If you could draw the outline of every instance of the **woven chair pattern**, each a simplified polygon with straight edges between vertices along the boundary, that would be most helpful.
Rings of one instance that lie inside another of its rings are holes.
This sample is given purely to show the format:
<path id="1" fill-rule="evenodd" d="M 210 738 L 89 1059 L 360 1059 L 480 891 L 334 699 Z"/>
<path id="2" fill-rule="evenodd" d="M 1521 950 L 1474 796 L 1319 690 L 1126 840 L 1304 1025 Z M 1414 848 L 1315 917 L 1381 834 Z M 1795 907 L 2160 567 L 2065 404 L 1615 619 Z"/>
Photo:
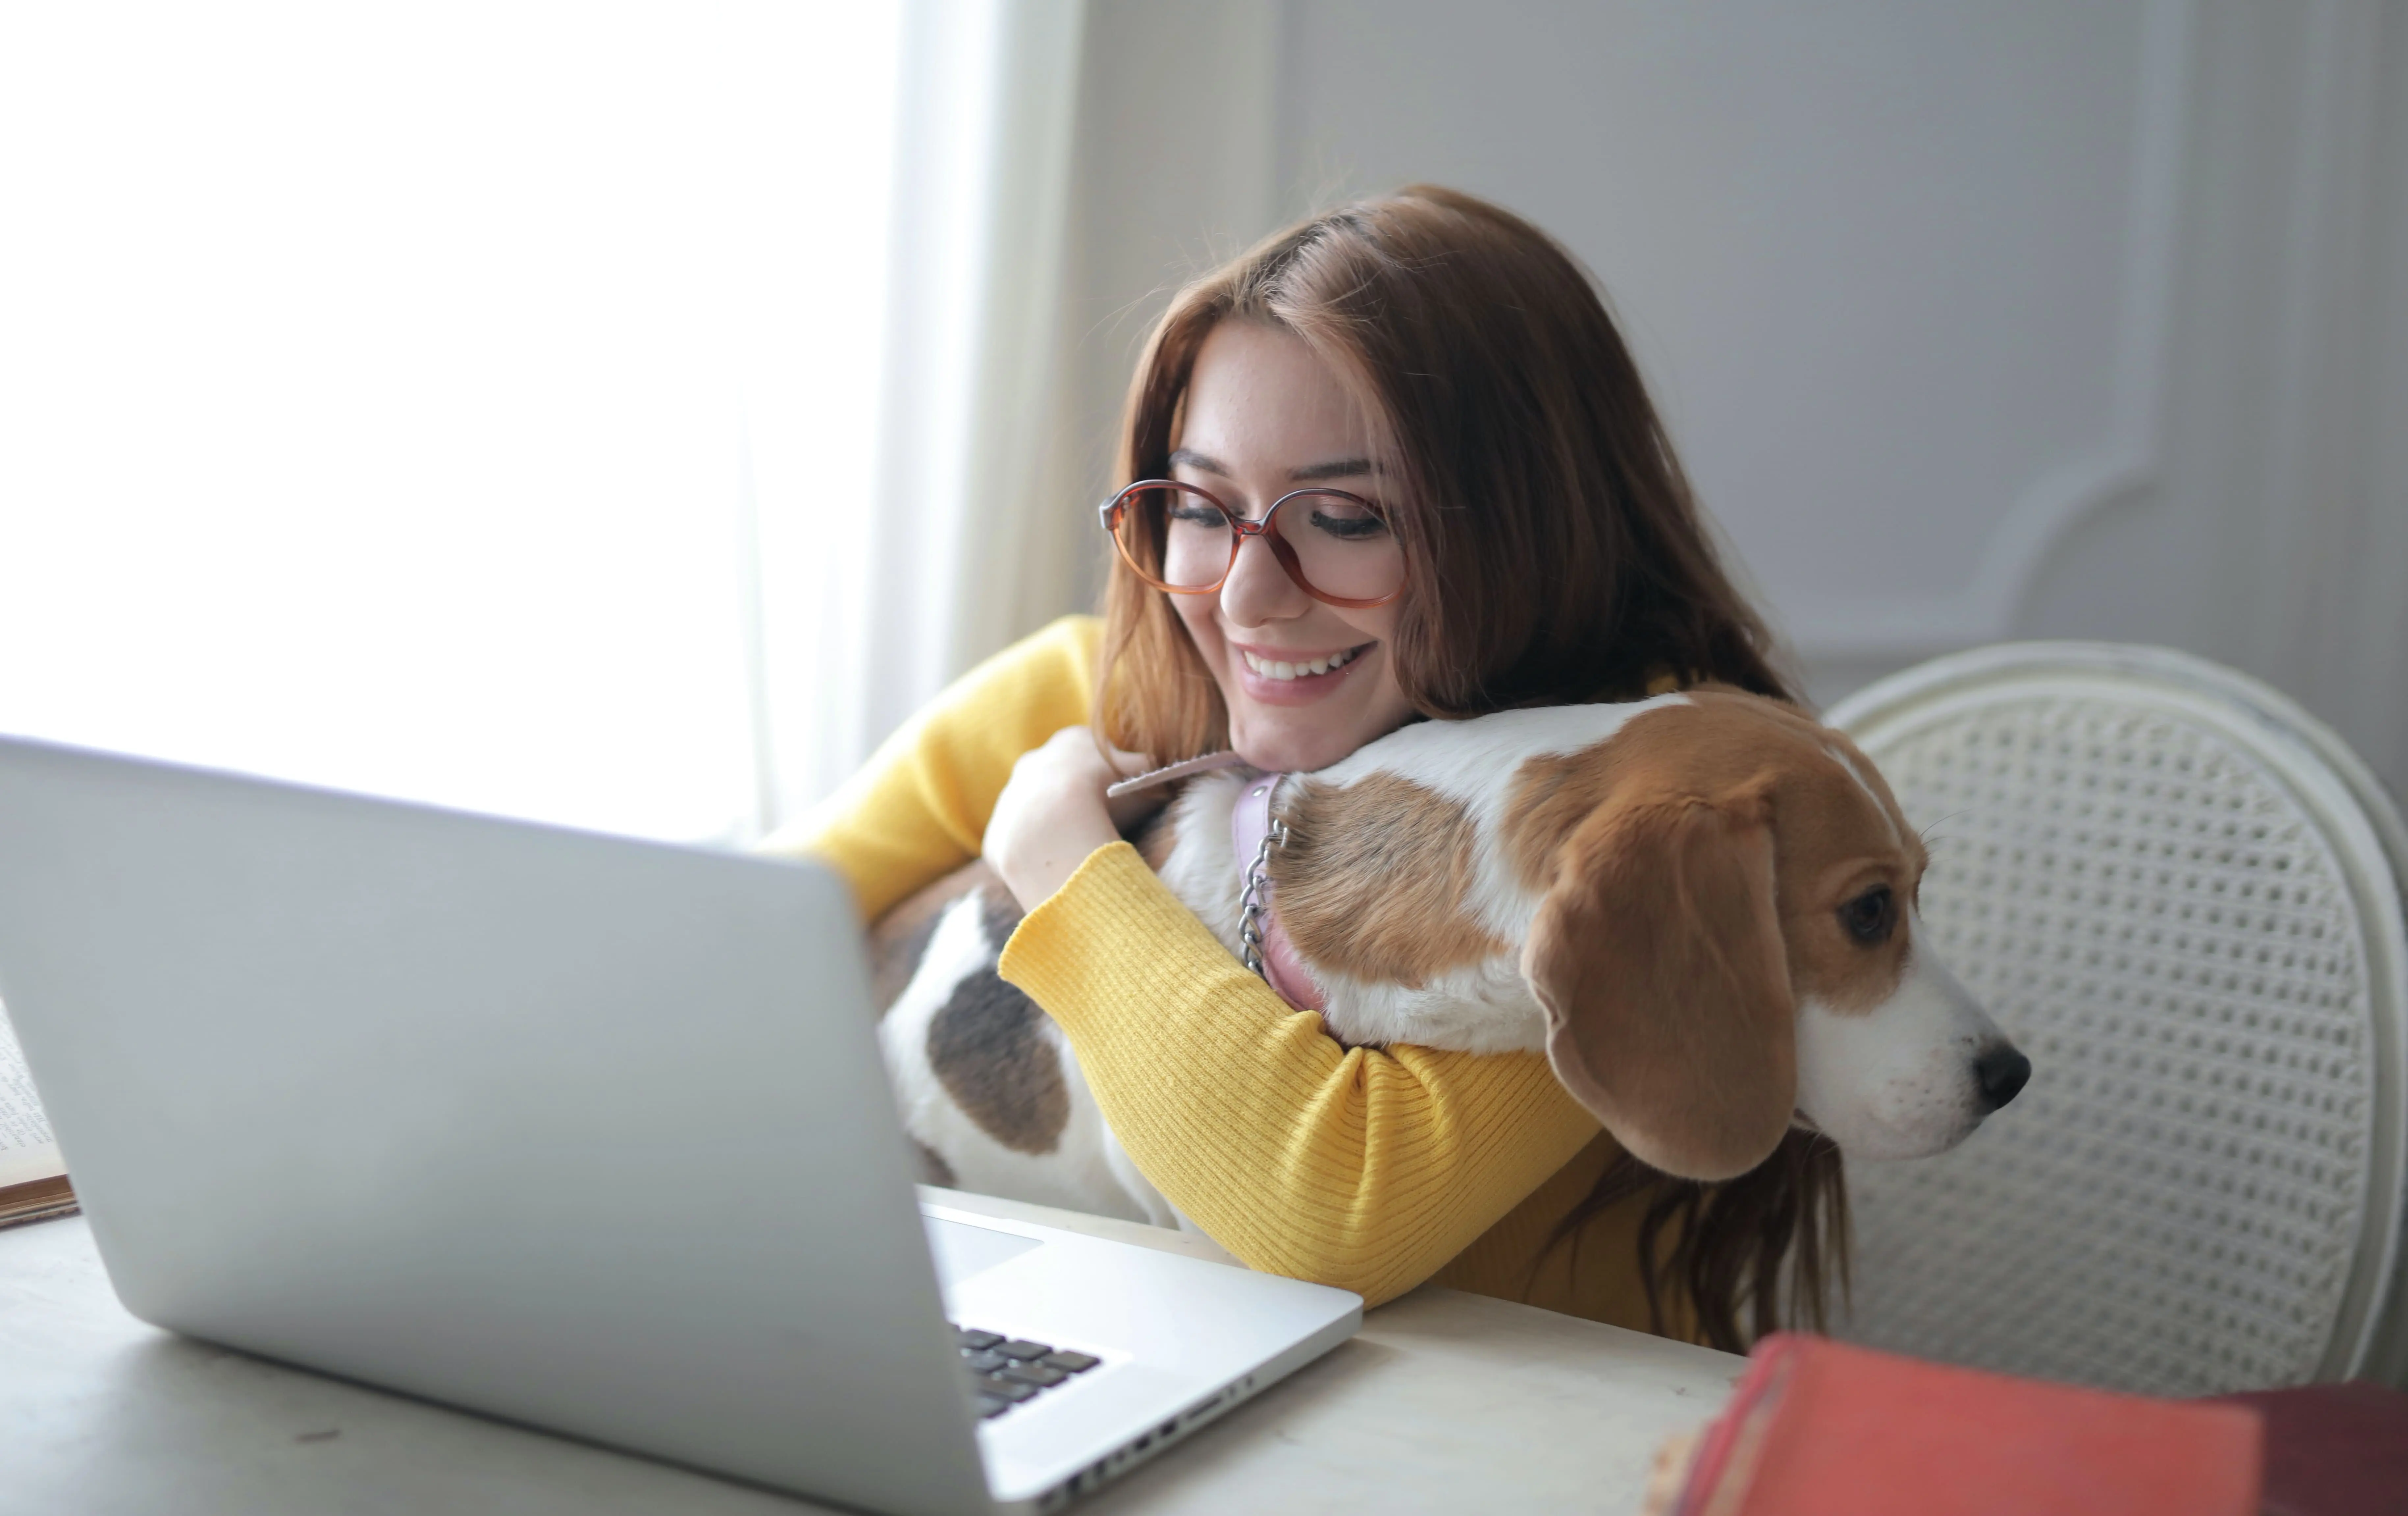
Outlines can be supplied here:
<path id="1" fill-rule="evenodd" d="M 2187 1395 L 2308 1380 L 2331 1340 L 2366 1209 L 2372 1090 L 2368 985 L 2358 910 L 2327 837 L 2281 778 L 2221 733 L 2169 708 L 2039 696 L 1981 704 L 1882 732 L 1870 751 L 1932 848 L 1920 906 L 1928 938 L 2034 1063 L 2028 1089 L 1961 1148 L 1934 1161 L 1850 1166 L 1859 1258 L 1847 1335 L 1874 1345 L 2003 1370 L 2149 1393 Z"/>

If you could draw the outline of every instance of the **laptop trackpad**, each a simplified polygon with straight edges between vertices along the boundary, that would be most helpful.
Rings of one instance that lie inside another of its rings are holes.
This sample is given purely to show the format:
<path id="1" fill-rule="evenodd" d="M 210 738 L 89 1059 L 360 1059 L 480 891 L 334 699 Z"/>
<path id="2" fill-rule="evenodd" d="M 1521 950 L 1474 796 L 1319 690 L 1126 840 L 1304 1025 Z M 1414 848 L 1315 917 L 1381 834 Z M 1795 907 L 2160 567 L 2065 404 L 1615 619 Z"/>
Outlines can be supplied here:
<path id="1" fill-rule="evenodd" d="M 940 1287 L 948 1291 L 957 1284 L 1034 1249 L 1045 1246 L 1041 1240 L 924 1214 L 922 1218 L 929 1239 Z"/>

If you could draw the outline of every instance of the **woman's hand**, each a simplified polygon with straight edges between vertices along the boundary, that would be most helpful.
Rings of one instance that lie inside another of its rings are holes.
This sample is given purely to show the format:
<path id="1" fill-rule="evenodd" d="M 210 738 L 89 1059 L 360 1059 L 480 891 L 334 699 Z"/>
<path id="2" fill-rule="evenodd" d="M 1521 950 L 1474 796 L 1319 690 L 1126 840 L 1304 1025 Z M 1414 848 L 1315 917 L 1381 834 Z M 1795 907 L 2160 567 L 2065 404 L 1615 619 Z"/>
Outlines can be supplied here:
<path id="1" fill-rule="evenodd" d="M 1045 744 L 1020 756 L 996 803 L 982 842 L 982 854 L 1025 911 L 1031 910 L 1059 889 L 1095 850 L 1120 839 L 1123 829 L 1163 803 L 1163 794 L 1153 792 L 1108 802 L 1104 790 L 1119 779 L 1145 771 L 1150 765 L 1142 756 L 1113 750 L 1108 761 L 1089 728 L 1075 725 L 1056 732 Z"/>

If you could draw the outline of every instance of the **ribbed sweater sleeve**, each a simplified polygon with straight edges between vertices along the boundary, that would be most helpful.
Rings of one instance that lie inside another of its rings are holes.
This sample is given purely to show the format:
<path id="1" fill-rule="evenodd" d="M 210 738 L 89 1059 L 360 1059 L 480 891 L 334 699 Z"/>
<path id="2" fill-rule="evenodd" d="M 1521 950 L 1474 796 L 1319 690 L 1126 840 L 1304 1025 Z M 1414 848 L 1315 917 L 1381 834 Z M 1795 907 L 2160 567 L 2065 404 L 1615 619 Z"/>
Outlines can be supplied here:
<path id="1" fill-rule="evenodd" d="M 1027 916 L 1007 947 L 1000 970 L 1063 1025 L 1108 1122 L 1146 1177 L 1202 1229 L 1253 1267 L 1352 1289 L 1377 1305 L 1426 1280 L 1570 1161 L 1598 1131 L 1598 1122 L 1563 1093 L 1543 1058 L 1534 1054 L 1474 1055 L 1414 1048 L 1345 1049 L 1324 1033 L 1317 1016 L 1295 1012 L 1235 960 L 1125 843 L 1097 850 L 1062 889 Z"/>

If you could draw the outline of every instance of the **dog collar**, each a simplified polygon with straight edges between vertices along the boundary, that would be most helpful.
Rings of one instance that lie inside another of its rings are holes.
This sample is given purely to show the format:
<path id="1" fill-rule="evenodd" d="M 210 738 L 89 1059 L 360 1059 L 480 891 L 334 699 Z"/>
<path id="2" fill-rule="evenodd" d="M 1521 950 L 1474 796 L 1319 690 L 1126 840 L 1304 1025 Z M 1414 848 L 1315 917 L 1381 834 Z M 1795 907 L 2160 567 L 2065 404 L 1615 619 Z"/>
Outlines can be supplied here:
<path id="1" fill-rule="evenodd" d="M 1222 751 L 1162 766 L 1142 774 L 1122 779 L 1109 786 L 1105 792 L 1108 798 L 1115 798 L 1154 788 L 1201 773 L 1242 765 L 1244 761 L 1233 751 Z"/>
<path id="2" fill-rule="evenodd" d="M 1326 995 L 1296 952 L 1274 909 L 1268 863 L 1271 851 L 1285 841 L 1286 824 L 1272 814 L 1272 801 L 1283 774 L 1270 772 L 1250 781 L 1241 792 L 1231 812 L 1231 837 L 1241 880 L 1240 956 L 1282 998 L 1297 1010 L 1319 1012 L 1326 1008 Z"/>

